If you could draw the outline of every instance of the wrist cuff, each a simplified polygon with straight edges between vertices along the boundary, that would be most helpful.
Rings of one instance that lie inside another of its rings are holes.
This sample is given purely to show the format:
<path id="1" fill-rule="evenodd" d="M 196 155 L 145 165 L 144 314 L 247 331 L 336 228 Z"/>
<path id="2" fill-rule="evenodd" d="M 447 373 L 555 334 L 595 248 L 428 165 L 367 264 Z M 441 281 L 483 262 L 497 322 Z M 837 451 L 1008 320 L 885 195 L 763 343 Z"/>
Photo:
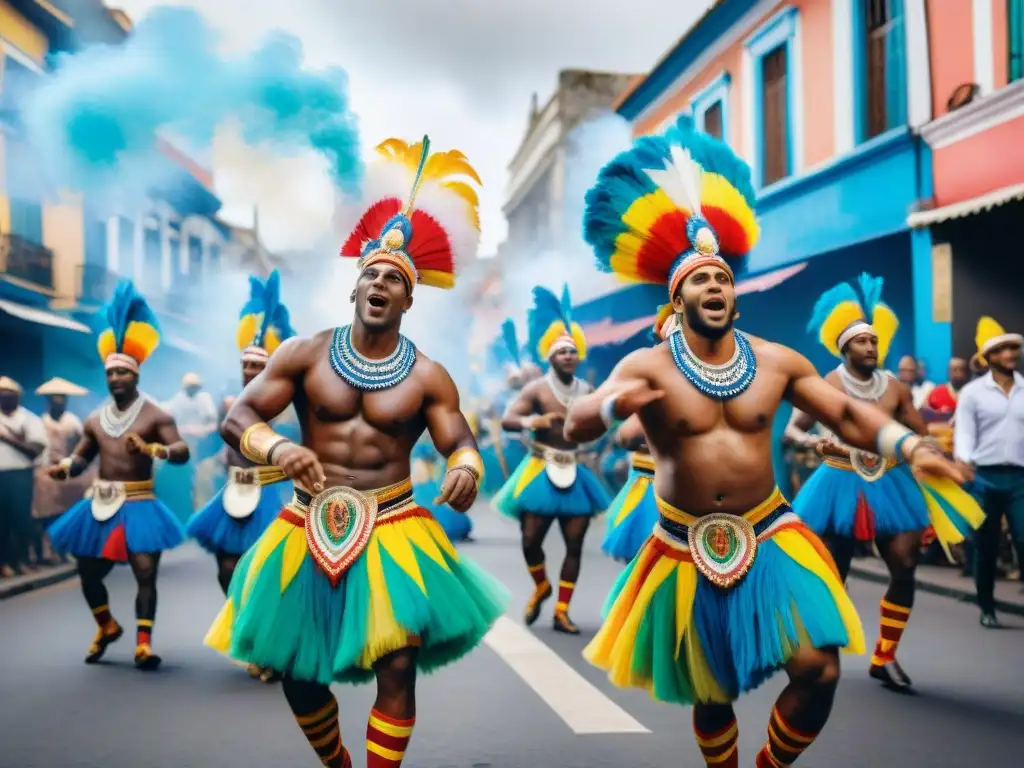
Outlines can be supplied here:
<path id="1" fill-rule="evenodd" d="M 604 398 L 600 406 L 599 414 L 601 419 L 607 430 L 611 430 L 623 422 L 615 417 L 615 406 L 617 395 L 613 394 Z"/>
<path id="2" fill-rule="evenodd" d="M 275 449 L 289 441 L 277 433 L 267 423 L 257 423 L 246 429 L 242 435 L 239 448 L 242 455 L 249 460 L 259 465 L 269 465 L 271 461 L 271 456 Z"/>
<path id="3" fill-rule="evenodd" d="M 457 469 L 461 469 L 470 473 L 474 478 L 475 482 L 479 485 L 483 477 L 484 469 L 482 458 L 479 453 L 475 448 L 464 447 L 457 450 L 451 454 L 447 461 L 447 471 L 451 471 Z"/>

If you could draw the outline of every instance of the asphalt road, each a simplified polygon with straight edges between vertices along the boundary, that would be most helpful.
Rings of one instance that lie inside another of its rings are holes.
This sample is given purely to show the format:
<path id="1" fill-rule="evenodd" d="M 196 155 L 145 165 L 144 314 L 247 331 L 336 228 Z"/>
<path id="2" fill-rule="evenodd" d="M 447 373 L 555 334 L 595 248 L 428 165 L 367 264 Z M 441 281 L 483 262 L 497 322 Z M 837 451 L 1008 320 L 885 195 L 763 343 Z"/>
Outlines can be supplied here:
<path id="1" fill-rule="evenodd" d="M 81 660 L 95 630 L 75 580 L 0 602 L 0 768 L 266 768 L 317 766 L 277 687 L 262 685 L 201 644 L 202 638 L 221 601 L 213 560 L 189 545 L 169 555 L 161 568 L 159 609 L 153 643 L 166 662 L 157 674 L 139 673 L 131 664 L 133 641 L 128 635 L 110 650 L 106 664 L 86 667 Z M 600 555 L 598 528 L 593 531 L 572 613 L 585 637 L 556 636 L 544 618 L 529 633 L 519 626 L 518 616 L 531 584 L 521 561 L 514 529 L 483 508 L 475 512 L 479 538 L 461 549 L 508 583 L 516 598 L 512 614 L 483 645 L 461 663 L 421 680 L 418 686 L 418 724 L 404 765 L 408 768 L 670 768 L 703 766 L 691 735 L 691 712 L 654 702 L 641 692 L 616 690 L 580 657 L 580 650 L 598 625 L 601 601 L 621 567 Z M 947 598 L 921 594 L 899 655 L 921 692 L 911 699 L 885 691 L 867 677 L 867 657 L 847 657 L 836 705 L 827 729 L 798 765 L 837 768 L 872 766 L 1020 766 L 1024 752 L 1024 622 L 1007 616 L 1005 631 L 982 630 L 974 607 Z M 749 766 L 763 741 L 766 718 L 784 679 L 777 678 L 739 702 L 742 765 Z M 338 690 L 344 731 L 357 767 L 362 768 L 365 720 L 374 692 L 367 686 Z M 113 611 L 127 629 L 132 623 L 134 587 L 129 571 L 120 568 L 109 580 Z M 873 637 L 881 585 L 852 581 L 854 598 Z M 548 545 L 549 562 L 560 563 L 561 547 L 555 530 Z"/>

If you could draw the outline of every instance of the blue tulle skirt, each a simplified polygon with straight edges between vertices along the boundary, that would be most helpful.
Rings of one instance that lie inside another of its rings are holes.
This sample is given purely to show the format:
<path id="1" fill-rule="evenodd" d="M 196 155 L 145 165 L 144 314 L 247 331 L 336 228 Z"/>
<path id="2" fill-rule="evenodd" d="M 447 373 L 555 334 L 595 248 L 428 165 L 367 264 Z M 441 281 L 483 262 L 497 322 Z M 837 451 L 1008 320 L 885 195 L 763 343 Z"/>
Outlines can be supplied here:
<path id="1" fill-rule="evenodd" d="M 659 514 L 653 486 L 653 474 L 631 468 L 627 482 L 612 501 L 608 509 L 608 517 L 606 533 L 601 548 L 606 553 L 617 560 L 629 562 L 633 559 L 650 536 L 659 519 Z"/>
<path id="2" fill-rule="evenodd" d="M 460 514 L 446 505 L 434 505 L 433 501 L 440 495 L 441 487 L 440 481 L 432 479 L 421 483 L 416 483 L 414 487 L 414 499 L 417 505 L 429 511 L 434 518 L 441 526 L 448 538 L 453 542 L 465 540 L 470 536 L 472 529 L 472 522 L 468 514 Z"/>
<path id="3" fill-rule="evenodd" d="M 556 517 L 593 516 L 606 510 L 611 502 L 610 496 L 598 477 L 586 466 L 578 463 L 576 481 L 567 489 L 557 488 L 547 476 L 544 460 L 531 455 L 526 457 L 495 497 L 492 503 L 501 514 L 518 521 L 524 513 Z"/>
<path id="4" fill-rule="evenodd" d="M 794 500 L 793 509 L 809 528 L 820 535 L 832 534 L 863 539 L 868 538 L 864 533 L 872 531 L 879 536 L 887 536 L 926 528 L 929 524 L 929 513 L 924 494 L 906 464 L 900 464 L 886 471 L 882 477 L 873 482 L 866 481 L 855 472 L 822 464 L 812 474 Z"/>
<path id="5" fill-rule="evenodd" d="M 218 491 L 210 501 L 190 518 L 186 526 L 187 535 L 193 538 L 208 552 L 241 555 L 249 549 L 277 516 L 282 506 L 290 500 L 293 493 L 293 485 L 289 479 L 263 486 L 257 507 L 250 516 L 244 519 L 233 518 L 226 512 L 223 502 L 224 487 Z"/>
<path id="6" fill-rule="evenodd" d="M 118 562 L 126 562 L 130 554 L 155 553 L 174 548 L 185 540 L 184 528 L 169 508 L 159 499 L 127 500 L 115 515 L 106 521 L 100 522 L 93 517 L 91 500 L 84 498 L 55 521 L 47 531 L 53 547 L 57 552 L 80 557 L 102 558 Z"/>

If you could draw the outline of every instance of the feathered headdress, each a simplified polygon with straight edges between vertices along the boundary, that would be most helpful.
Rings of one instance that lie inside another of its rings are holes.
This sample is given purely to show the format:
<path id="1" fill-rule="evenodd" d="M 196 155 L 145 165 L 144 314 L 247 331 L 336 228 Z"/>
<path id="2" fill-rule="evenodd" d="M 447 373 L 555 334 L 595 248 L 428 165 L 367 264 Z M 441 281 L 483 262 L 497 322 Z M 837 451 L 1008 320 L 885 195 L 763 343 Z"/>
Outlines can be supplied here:
<path id="1" fill-rule="evenodd" d="M 368 206 L 359 218 L 341 249 L 341 256 L 358 258 L 361 270 L 375 263 L 386 263 L 400 269 L 411 288 L 416 283 L 447 289 L 455 285 L 455 266 L 459 260 L 473 257 L 478 246 L 480 233 L 478 192 L 466 179 L 482 184 L 476 171 L 458 149 L 430 154 L 430 139 L 425 136 L 421 142 L 411 145 L 393 137 L 377 146 L 381 159 L 368 167 L 364 185 Z"/>
<path id="2" fill-rule="evenodd" d="M 562 349 L 569 348 L 576 350 L 581 360 L 586 358 L 587 346 L 581 327 L 572 321 L 571 299 L 568 286 L 564 286 L 560 301 L 549 289 L 538 286 L 533 289 L 534 304 L 528 313 L 528 327 L 530 351 L 536 362 L 542 366 L 548 362 L 553 355 Z"/>
<path id="3" fill-rule="evenodd" d="M 678 316 L 670 302 L 659 307 L 652 330 L 652 335 L 656 343 L 667 339 L 671 333 L 680 329 Z"/>
<path id="4" fill-rule="evenodd" d="M 158 321 L 143 296 L 137 292 L 132 282 L 126 279 L 119 282 L 112 297 L 97 315 L 99 335 L 97 345 L 98 352 L 107 370 L 114 368 L 126 368 L 138 373 L 140 365 L 149 357 L 159 344 L 160 336 Z"/>
<path id="5" fill-rule="evenodd" d="M 243 361 L 266 362 L 282 342 L 296 334 L 290 323 L 289 312 L 281 301 L 280 292 L 280 273 L 275 269 L 265 281 L 255 276 L 250 276 L 250 297 L 241 310 L 236 336 L 239 350 Z"/>
<path id="6" fill-rule="evenodd" d="M 850 283 L 841 283 L 826 291 L 817 301 L 807 328 L 809 332 L 816 332 L 822 344 L 836 357 L 841 357 L 843 347 L 855 336 L 865 333 L 875 334 L 878 339 L 878 362 L 883 364 L 899 324 L 898 319 L 890 307 L 880 301 L 884 279 L 863 273 L 858 278 L 856 290 Z"/>
<path id="7" fill-rule="evenodd" d="M 503 342 L 511 362 L 518 371 L 522 366 L 522 362 L 515 324 L 510 317 L 503 322 L 501 330 Z"/>
<path id="8" fill-rule="evenodd" d="M 1024 336 L 1016 333 L 1009 333 L 995 320 L 988 316 L 984 316 L 979 319 L 976 331 L 976 341 L 977 351 L 974 357 L 983 367 L 987 367 L 988 363 L 986 357 L 991 350 L 1001 345 L 1010 344 L 1024 345 Z"/>
<path id="9" fill-rule="evenodd" d="M 749 167 L 722 142 L 695 130 L 691 118 L 684 116 L 662 136 L 637 138 L 632 148 L 618 155 L 600 171 L 596 183 L 587 193 L 583 221 L 584 239 L 593 247 L 600 269 L 630 281 L 667 284 L 670 299 L 687 275 L 702 266 L 710 264 L 724 268 L 734 280 L 761 233 L 754 214 L 755 196 Z"/>

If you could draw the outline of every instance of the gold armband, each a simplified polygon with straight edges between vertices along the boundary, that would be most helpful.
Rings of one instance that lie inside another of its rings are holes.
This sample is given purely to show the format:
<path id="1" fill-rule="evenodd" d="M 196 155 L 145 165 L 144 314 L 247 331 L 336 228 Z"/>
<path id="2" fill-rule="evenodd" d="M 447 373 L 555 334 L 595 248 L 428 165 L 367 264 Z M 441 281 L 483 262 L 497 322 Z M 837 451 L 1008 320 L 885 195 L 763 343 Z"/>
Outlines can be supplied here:
<path id="1" fill-rule="evenodd" d="M 241 437 L 239 449 L 243 456 L 256 464 L 267 465 L 271 463 L 270 459 L 272 451 L 289 440 L 274 431 L 268 424 L 261 422 L 251 426 L 244 431 Z"/>
<path id="2" fill-rule="evenodd" d="M 478 486 L 483 478 L 484 467 L 482 459 L 478 451 L 473 448 L 464 447 L 456 450 L 448 459 L 447 464 L 447 472 L 457 469 L 461 469 L 470 473 L 473 477 Z"/>

